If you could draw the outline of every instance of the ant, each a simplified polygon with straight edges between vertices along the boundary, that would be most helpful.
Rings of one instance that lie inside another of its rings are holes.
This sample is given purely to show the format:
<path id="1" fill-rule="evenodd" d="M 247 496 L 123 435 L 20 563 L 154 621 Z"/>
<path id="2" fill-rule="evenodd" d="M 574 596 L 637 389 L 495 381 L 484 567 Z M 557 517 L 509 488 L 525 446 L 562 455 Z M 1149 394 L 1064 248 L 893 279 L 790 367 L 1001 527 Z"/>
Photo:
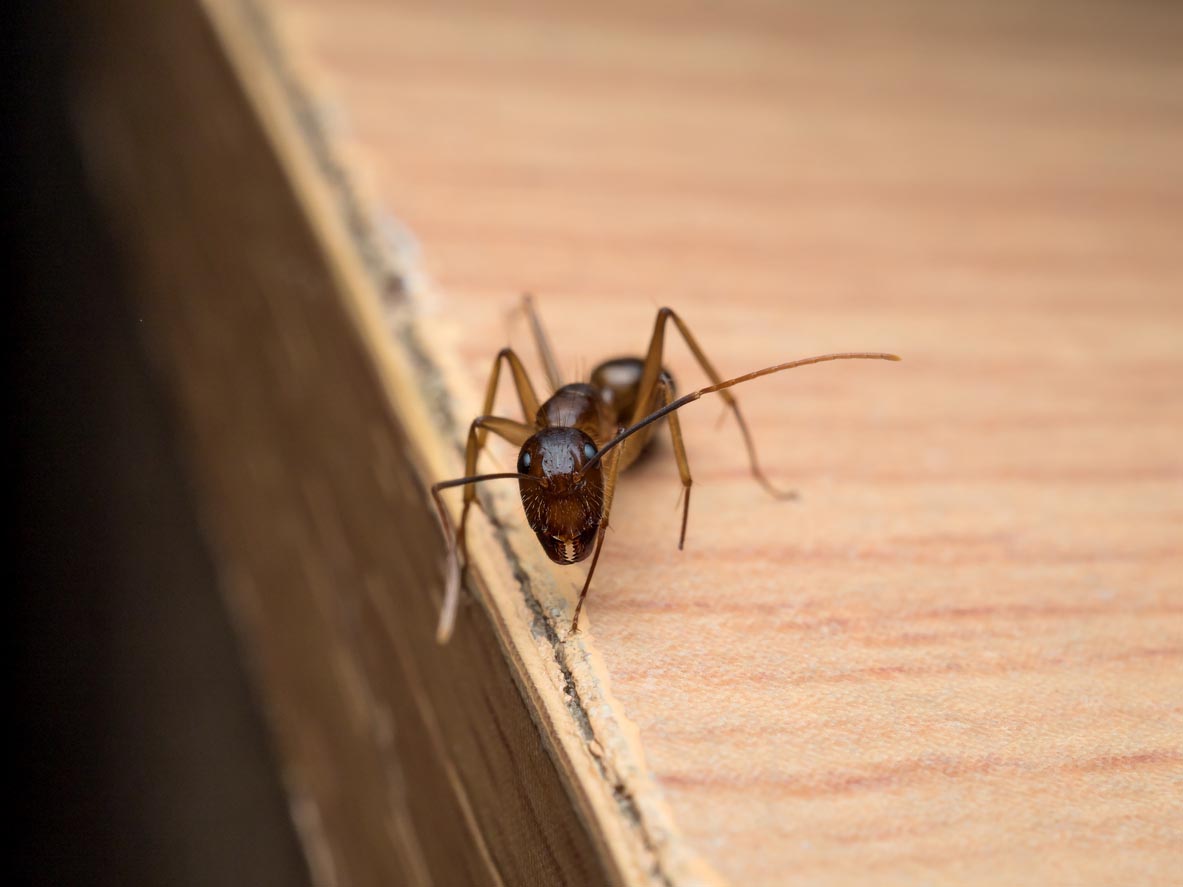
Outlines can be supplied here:
<path id="1" fill-rule="evenodd" d="M 437 640 L 445 644 L 453 630 L 460 591 L 462 558 L 467 565 L 466 528 L 469 511 L 476 498 L 475 484 L 496 479 L 517 479 L 526 520 L 551 560 L 564 566 L 593 558 L 576 605 L 570 630 L 577 633 L 579 616 L 603 545 L 618 474 L 635 462 L 652 440 L 659 420 L 666 419 L 682 484 L 683 509 L 678 548 L 684 547 L 692 481 L 677 411 L 708 394 L 718 392 L 735 417 L 744 440 L 753 477 L 775 498 L 792 498 L 796 494 L 775 488 L 760 469 L 752 436 L 730 388 L 753 379 L 810 364 L 847 359 L 901 360 L 894 354 L 870 352 L 833 353 L 781 363 L 724 381 L 679 315 L 667 306 L 659 309 L 646 356 L 616 358 L 597 365 L 587 382 L 564 384 L 531 297 L 526 294 L 523 304 L 553 395 L 541 403 L 519 357 L 511 348 L 503 348 L 495 359 L 486 389 L 483 413 L 471 422 L 466 445 L 465 477 L 433 484 L 431 490 L 448 545 L 448 572 Z M 712 384 L 676 398 L 672 376 L 662 366 L 667 323 L 672 322 Z M 515 472 L 475 475 L 477 460 L 490 432 L 521 448 Z M 510 370 L 526 422 L 491 415 L 503 362 Z M 459 527 L 454 529 L 440 492 L 459 485 L 465 488 Z"/>

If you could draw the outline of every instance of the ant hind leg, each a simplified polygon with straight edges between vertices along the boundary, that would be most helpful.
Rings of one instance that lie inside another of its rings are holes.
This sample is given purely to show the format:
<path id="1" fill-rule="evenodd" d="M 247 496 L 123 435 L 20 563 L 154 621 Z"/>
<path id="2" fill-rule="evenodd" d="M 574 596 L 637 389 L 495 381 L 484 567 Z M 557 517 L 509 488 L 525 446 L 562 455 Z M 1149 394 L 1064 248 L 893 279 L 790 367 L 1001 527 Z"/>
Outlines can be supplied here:
<path id="1" fill-rule="evenodd" d="M 629 424 L 634 424 L 644 418 L 648 410 L 652 394 L 656 392 L 662 372 L 666 322 L 672 320 L 697 362 L 714 385 L 721 385 L 725 381 L 711 362 L 683 320 L 671 308 L 663 307 L 658 312 L 646 357 L 644 369 L 638 389 L 637 406 Z M 735 398 L 728 390 L 719 390 L 719 394 L 736 418 L 748 454 L 751 473 L 756 481 L 772 496 L 779 499 L 791 499 L 797 496 L 795 491 L 780 489 L 771 483 L 760 466 L 753 437 Z"/>
<path id="2" fill-rule="evenodd" d="M 553 391 L 557 391 L 563 385 L 560 371 L 547 335 L 543 327 L 532 297 L 529 293 L 523 295 L 523 308 L 529 320 L 539 357 L 543 364 L 548 383 Z"/>

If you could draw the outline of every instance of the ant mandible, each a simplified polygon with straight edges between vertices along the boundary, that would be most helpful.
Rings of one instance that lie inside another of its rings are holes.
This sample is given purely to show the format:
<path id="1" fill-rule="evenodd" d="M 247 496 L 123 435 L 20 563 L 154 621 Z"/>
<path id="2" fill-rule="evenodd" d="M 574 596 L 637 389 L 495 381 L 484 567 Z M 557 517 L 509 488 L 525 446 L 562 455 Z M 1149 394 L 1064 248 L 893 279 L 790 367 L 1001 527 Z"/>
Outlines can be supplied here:
<path id="1" fill-rule="evenodd" d="M 503 348 L 496 356 L 487 387 L 482 414 L 471 422 L 466 445 L 465 477 L 433 484 L 431 491 L 448 544 L 448 570 L 437 640 L 444 644 L 452 633 L 460 594 L 462 558 L 466 562 L 466 524 L 476 493 L 475 484 L 490 480 L 517 478 L 526 520 L 551 560 L 566 566 L 593 557 L 573 615 L 571 631 L 577 632 L 579 617 L 603 544 L 618 475 L 641 455 L 652 439 L 659 420 L 666 418 L 683 489 L 683 510 L 678 548 L 684 546 L 692 481 L 677 411 L 707 394 L 718 392 L 739 423 L 754 478 L 775 498 L 791 498 L 794 494 L 776 489 L 761 471 L 750 431 L 729 388 L 760 377 L 811 364 L 843 359 L 901 360 L 894 354 L 871 352 L 832 353 L 774 365 L 724 381 L 681 318 L 669 307 L 660 308 L 645 358 L 615 358 L 597 366 L 586 383 L 565 384 L 529 294 L 523 301 L 549 384 L 555 393 L 541 403 L 519 358 L 511 348 Z M 672 321 L 712 384 L 676 399 L 673 378 L 662 366 L 667 321 Z M 475 476 L 477 460 L 490 432 L 520 447 L 516 471 Z M 491 415 L 503 361 L 509 367 L 526 422 Z M 465 487 L 459 527 L 454 529 L 441 495 L 443 489 Z"/>

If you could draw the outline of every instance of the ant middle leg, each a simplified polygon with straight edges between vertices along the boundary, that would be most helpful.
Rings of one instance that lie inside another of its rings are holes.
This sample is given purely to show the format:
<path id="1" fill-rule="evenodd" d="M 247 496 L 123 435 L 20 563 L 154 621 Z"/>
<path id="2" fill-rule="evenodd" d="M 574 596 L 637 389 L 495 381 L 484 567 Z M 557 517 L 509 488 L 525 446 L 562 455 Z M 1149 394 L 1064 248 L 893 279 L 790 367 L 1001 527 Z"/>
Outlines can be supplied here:
<path id="1" fill-rule="evenodd" d="M 683 320 L 671 308 L 663 307 L 658 312 L 639 384 L 636 405 L 629 424 L 634 424 L 647 416 L 652 398 L 657 390 L 662 370 L 666 322 L 672 320 L 694 357 L 714 385 L 723 384 L 724 379 L 708 358 Z M 796 492 L 789 490 L 782 490 L 773 485 L 760 466 L 753 438 L 735 397 L 728 390 L 720 390 L 719 394 L 735 416 L 745 443 L 752 475 L 769 494 L 779 499 L 796 498 Z"/>
<path id="2" fill-rule="evenodd" d="M 683 508 L 678 547 L 680 551 L 684 548 L 690 503 L 690 495 L 693 482 L 679 420 L 676 412 L 672 412 L 666 417 L 671 437 L 671 441 L 682 485 L 681 499 Z M 655 409 L 667 406 L 673 401 L 675 394 L 672 377 L 664 370 L 658 379 Z"/>
<path id="3" fill-rule="evenodd" d="M 682 486 L 678 504 L 682 506 L 682 518 L 678 546 L 679 550 L 683 549 L 687 528 L 690 494 L 693 482 L 678 414 L 673 412 L 665 417 L 669 430 L 674 454 Z M 671 404 L 676 396 L 674 380 L 667 371 L 661 370 L 650 397 L 642 404 L 645 408 L 644 414 L 648 415 Z M 655 424 L 623 442 L 620 446 L 620 464 L 622 469 L 632 464 L 649 445 L 657 429 Z M 640 360 L 620 359 L 600 366 L 596 372 L 602 376 L 602 381 L 611 381 L 612 374 L 600 372 L 614 363 L 624 365 L 619 376 L 627 378 L 626 369 L 639 373 L 644 365 Z M 627 388 L 622 389 L 630 398 L 637 388 L 634 384 L 631 391 Z"/>

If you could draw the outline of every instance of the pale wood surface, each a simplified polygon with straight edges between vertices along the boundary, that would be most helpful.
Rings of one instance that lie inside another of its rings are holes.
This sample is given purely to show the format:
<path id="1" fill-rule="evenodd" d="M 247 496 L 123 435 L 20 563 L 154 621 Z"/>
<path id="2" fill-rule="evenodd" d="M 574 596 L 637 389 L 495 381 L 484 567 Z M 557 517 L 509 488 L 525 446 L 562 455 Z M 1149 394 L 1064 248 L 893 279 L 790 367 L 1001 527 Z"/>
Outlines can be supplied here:
<path id="1" fill-rule="evenodd" d="M 696 483 L 687 552 L 675 551 L 677 475 L 664 447 L 622 485 L 583 640 L 603 661 L 619 711 L 636 725 L 647 762 L 687 844 L 735 885 L 798 883 L 1174 883 L 1183 864 L 1183 667 L 1183 398 L 1183 56 L 1183 17 L 1173 4 L 900 4 L 869 14 L 855 4 L 601 4 L 565 7 L 523 1 L 496 12 L 483 6 L 279 0 L 272 5 L 361 187 L 392 220 L 387 229 L 401 251 L 412 231 L 428 282 L 414 288 L 425 325 L 462 357 L 463 408 L 472 410 L 517 291 L 533 288 L 569 370 L 643 347 L 656 305 L 680 308 L 725 373 L 831 349 L 885 348 L 905 355 L 903 365 L 825 365 L 753 384 L 740 395 L 771 473 L 801 490 L 799 503 L 769 502 L 748 479 L 735 429 L 713 430 L 713 406 L 697 404 L 684 417 Z M 682 350 L 668 361 L 685 387 L 700 378 Z"/>

